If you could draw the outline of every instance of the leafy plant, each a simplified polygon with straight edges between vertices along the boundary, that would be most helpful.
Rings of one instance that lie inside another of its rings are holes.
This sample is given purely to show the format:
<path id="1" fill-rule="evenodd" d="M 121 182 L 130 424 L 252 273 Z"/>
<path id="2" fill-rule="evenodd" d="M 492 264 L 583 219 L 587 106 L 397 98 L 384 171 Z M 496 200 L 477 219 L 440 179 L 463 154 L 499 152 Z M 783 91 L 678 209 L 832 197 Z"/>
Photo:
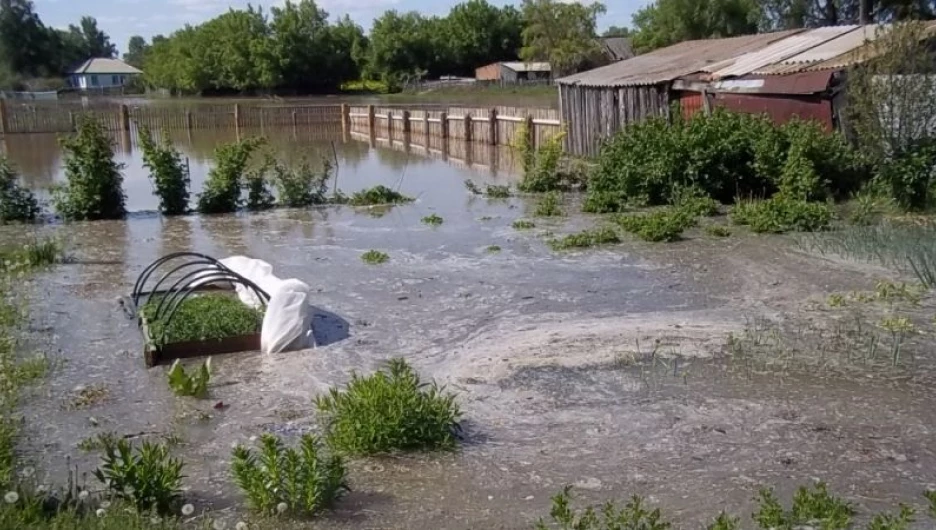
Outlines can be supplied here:
<path id="1" fill-rule="evenodd" d="M 285 503 L 286 511 L 313 516 L 328 508 L 343 492 L 348 490 L 345 477 L 346 473 L 342 459 L 335 455 L 325 455 L 318 438 L 308 434 L 302 435 L 298 448 L 286 447 L 280 439 L 268 432 L 260 437 L 260 449 L 256 452 L 239 445 L 233 449 L 232 472 L 236 483 L 244 493 L 253 509 L 267 515 L 280 514 L 280 505 Z"/>
<path id="2" fill-rule="evenodd" d="M 181 499 L 182 461 L 171 457 L 166 445 L 144 441 L 139 447 L 133 448 L 129 442 L 121 438 L 117 442 L 107 441 L 103 449 L 102 465 L 94 471 L 94 475 L 116 498 L 125 500 L 133 504 L 139 512 L 154 510 L 160 514 L 167 515 L 175 512 L 177 503 Z"/>
<path id="3" fill-rule="evenodd" d="M 924 492 L 924 496 L 929 503 L 929 515 L 934 518 L 936 518 L 936 490 L 927 490 Z"/>
<path id="4" fill-rule="evenodd" d="M 564 132 L 548 137 L 539 148 L 524 147 L 521 155 L 524 161 L 524 174 L 518 186 L 519 191 L 540 193 L 564 189 L 562 176 L 559 170 L 559 165 L 562 155 L 562 141 L 565 135 Z M 527 131 L 520 131 L 525 135 Z M 526 152 L 532 149 L 532 153 Z"/>
<path id="5" fill-rule="evenodd" d="M 660 509 L 649 510 L 645 506 L 642 498 L 635 496 L 622 508 L 618 508 L 614 503 L 608 502 L 598 512 L 591 506 L 580 512 L 571 507 L 571 486 L 566 486 L 561 492 L 552 497 L 552 507 L 550 511 L 551 525 L 541 519 L 535 525 L 535 530 L 547 530 L 551 528 L 559 530 L 668 530 L 672 525 L 663 519 Z"/>
<path id="6" fill-rule="evenodd" d="M 20 177 L 6 157 L 0 155 L 0 225 L 12 222 L 34 222 L 41 213 L 41 208 L 33 193 L 19 183 Z"/>
<path id="7" fill-rule="evenodd" d="M 214 152 L 215 165 L 209 173 L 202 192 L 198 198 L 198 212 L 205 214 L 211 214 L 230 213 L 236 211 L 241 205 L 241 189 L 246 171 L 252 154 L 261 144 L 263 140 L 256 138 L 250 138 L 239 141 L 218 146 Z"/>
<path id="8" fill-rule="evenodd" d="M 524 219 L 519 219 L 512 222 L 512 227 L 517 230 L 526 230 L 535 228 L 535 223 L 532 221 Z"/>
<path id="9" fill-rule="evenodd" d="M 444 219 L 440 216 L 434 213 L 430 215 L 423 217 L 421 221 L 424 225 L 425 224 L 432 226 L 438 226 L 444 223 Z"/>
<path id="10" fill-rule="evenodd" d="M 316 173 L 305 160 L 294 172 L 281 164 L 273 165 L 273 182 L 277 191 L 278 201 L 281 206 L 299 208 L 330 202 L 327 197 L 328 188 L 327 183 L 332 171 L 331 162 L 323 158 L 323 171 Z M 337 196 L 333 202 L 342 202 Z"/>
<path id="11" fill-rule="evenodd" d="M 902 346 L 907 335 L 915 332 L 915 327 L 911 321 L 905 317 L 886 317 L 880 321 L 879 326 L 891 334 L 892 344 L 892 350 L 891 354 L 892 360 L 892 364 L 896 367 L 899 363 L 899 359 Z"/>
<path id="12" fill-rule="evenodd" d="M 552 239 L 548 243 L 552 249 L 557 251 L 578 248 L 585 248 L 605 244 L 611 244 L 621 242 L 616 231 L 608 227 L 604 227 L 593 230 L 585 230 L 575 234 L 570 234 L 558 239 Z"/>
<path id="13" fill-rule="evenodd" d="M 126 217 L 125 196 L 122 188 L 123 182 L 122 170 L 124 166 L 114 161 L 113 141 L 108 137 L 101 123 L 89 116 L 80 116 L 77 122 L 77 133 L 72 136 L 63 137 L 61 141 L 65 157 L 65 167 L 66 185 L 53 189 L 53 204 L 57 212 L 63 217 L 70 220 L 120 219 Z"/>
<path id="14" fill-rule="evenodd" d="M 704 227 L 706 233 L 712 236 L 721 238 L 730 237 L 731 235 L 731 231 L 728 227 L 723 225 L 711 224 Z"/>
<path id="15" fill-rule="evenodd" d="M 264 314 L 261 310 L 248 306 L 235 297 L 219 294 L 203 294 L 187 298 L 180 303 L 168 323 L 166 319 L 170 316 L 169 306 L 178 302 L 171 298 L 155 297 L 148 300 L 141 309 L 142 315 L 146 320 L 150 338 L 156 346 L 177 342 L 216 340 L 230 337 L 257 334 Z"/>
<path id="16" fill-rule="evenodd" d="M 678 187 L 672 193 L 671 198 L 673 207 L 677 210 L 692 218 L 713 216 L 718 214 L 719 208 L 718 202 L 707 195 L 699 187 Z"/>
<path id="17" fill-rule="evenodd" d="M 169 386 L 177 396 L 189 396 L 199 398 L 203 398 L 207 397 L 208 391 L 208 386 L 211 377 L 210 370 L 211 357 L 201 364 L 193 373 L 188 373 L 177 358 L 167 374 Z"/>
<path id="18" fill-rule="evenodd" d="M 487 247 L 486 248 L 486 252 L 491 253 L 497 253 L 501 251 L 502 249 L 500 246 L 496 245 L 491 245 Z"/>
<path id="19" fill-rule="evenodd" d="M 672 242 L 680 239 L 683 231 L 694 224 L 694 219 L 677 210 L 669 209 L 661 209 L 648 214 L 632 214 L 619 216 L 616 221 L 625 231 L 635 234 L 641 239 L 651 242 Z"/>
<path id="20" fill-rule="evenodd" d="M 383 252 L 372 249 L 362 254 L 361 258 L 364 262 L 368 264 L 375 265 L 386 263 L 390 259 L 389 255 Z"/>
<path id="21" fill-rule="evenodd" d="M 730 516 L 726 512 L 722 511 L 716 518 L 707 528 L 707 530 L 740 530 L 741 527 L 739 518 Z"/>
<path id="22" fill-rule="evenodd" d="M 790 231 L 808 232 L 824 230 L 829 226 L 834 216 L 832 208 L 828 204 L 786 198 L 782 196 L 776 196 L 770 199 L 759 201 L 739 201 L 735 206 L 731 214 L 732 223 L 743 225 L 749 225 L 752 231 L 759 233 L 782 233 Z"/>
<path id="23" fill-rule="evenodd" d="M 160 200 L 159 211 L 165 215 L 181 215 L 188 212 L 190 194 L 189 190 L 190 178 L 187 165 L 184 161 L 181 152 L 174 148 L 168 134 L 164 132 L 161 136 L 161 141 L 157 143 L 146 128 L 141 128 L 139 132 L 139 141 L 143 156 L 144 167 L 150 171 L 150 178 L 154 185 L 154 193 Z"/>
<path id="24" fill-rule="evenodd" d="M 275 206 L 276 201 L 270 188 L 267 175 L 269 168 L 275 165 L 274 159 L 268 157 L 260 167 L 245 174 L 245 179 L 246 187 L 248 192 L 246 205 L 246 209 L 250 211 L 262 211 L 271 209 Z"/>
<path id="25" fill-rule="evenodd" d="M 363 206 L 378 205 L 399 204 L 413 202 L 415 199 L 401 194 L 383 185 L 377 185 L 377 186 L 356 192 L 350 198 L 349 203 L 353 206 Z"/>
<path id="26" fill-rule="evenodd" d="M 323 421 L 328 445 L 341 452 L 356 455 L 370 455 L 398 450 L 452 449 L 457 443 L 460 413 L 453 394 L 446 392 L 435 383 L 423 383 L 413 368 L 404 359 L 392 359 L 385 370 L 380 370 L 368 376 L 363 376 L 353 373 L 345 391 L 333 387 L 327 394 L 316 397 L 315 404 Z"/>
<path id="27" fill-rule="evenodd" d="M 560 193 L 552 191 L 545 194 L 536 205 L 534 210 L 533 215 L 539 217 L 547 217 L 560 216 L 564 215 L 561 205 L 562 203 L 562 196 Z"/>
<path id="28" fill-rule="evenodd" d="M 770 489 L 761 489 L 757 498 L 759 509 L 752 516 L 762 529 L 791 529 L 800 525 L 817 526 L 823 530 L 844 530 L 850 527 L 852 518 L 854 512 L 850 504 L 830 494 L 824 483 L 818 483 L 812 489 L 808 487 L 800 487 L 794 495 L 791 510 L 785 510 Z"/>
<path id="29" fill-rule="evenodd" d="M 913 509 L 907 505 L 901 504 L 897 514 L 883 513 L 876 513 L 868 525 L 868 530 L 909 530 L 915 520 L 914 517 L 915 513 Z"/>

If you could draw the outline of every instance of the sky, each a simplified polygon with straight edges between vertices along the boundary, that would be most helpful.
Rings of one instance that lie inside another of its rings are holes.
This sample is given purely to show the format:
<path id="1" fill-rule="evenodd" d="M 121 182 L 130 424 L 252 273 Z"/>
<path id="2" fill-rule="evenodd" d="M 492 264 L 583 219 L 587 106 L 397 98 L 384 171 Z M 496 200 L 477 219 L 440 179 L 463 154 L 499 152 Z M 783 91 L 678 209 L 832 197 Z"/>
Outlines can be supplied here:
<path id="1" fill-rule="evenodd" d="M 134 35 L 141 35 L 149 40 L 153 35 L 162 34 L 168 35 L 185 24 L 197 24 L 221 14 L 230 8 L 245 8 L 249 0 L 34 0 L 36 11 L 47 26 L 65 28 L 70 24 L 77 24 L 82 16 L 92 16 L 97 19 L 99 28 L 108 34 L 121 52 L 125 52 L 129 38 Z M 346 14 L 367 30 L 373 19 L 390 9 L 401 11 L 415 10 L 428 15 L 443 15 L 461 0 L 319 0 L 318 4 L 334 18 Z M 617 0 L 605 2 L 607 12 L 599 21 L 599 29 L 603 30 L 611 25 L 623 26 L 630 25 L 632 13 L 651 0 Z M 267 9 L 272 6 L 281 5 L 285 0 L 253 0 L 253 5 L 260 5 Z M 502 5 L 509 2 L 491 0 L 493 4 Z"/>

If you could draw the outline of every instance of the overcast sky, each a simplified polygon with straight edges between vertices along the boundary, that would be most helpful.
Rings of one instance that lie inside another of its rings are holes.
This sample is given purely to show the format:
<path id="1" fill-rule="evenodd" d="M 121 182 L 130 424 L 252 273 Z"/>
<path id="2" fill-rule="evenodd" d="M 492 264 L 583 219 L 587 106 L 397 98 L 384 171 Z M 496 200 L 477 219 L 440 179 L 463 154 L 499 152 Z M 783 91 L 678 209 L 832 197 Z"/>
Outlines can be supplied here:
<path id="1" fill-rule="evenodd" d="M 148 39 L 157 34 L 169 34 L 186 23 L 197 24 L 224 12 L 230 7 L 243 8 L 249 3 L 245 0 L 33 0 L 39 15 L 46 25 L 64 28 L 71 24 L 77 24 L 81 16 L 88 15 L 95 17 L 101 29 L 107 33 L 123 54 L 126 50 L 127 42 L 132 35 L 142 35 Z M 334 17 L 348 14 L 367 31 L 373 20 L 386 10 L 408 11 L 412 10 L 431 15 L 443 15 L 460 0 L 321 0 L 318 4 Z M 601 30 L 610 25 L 629 25 L 633 12 L 650 0 L 619 0 L 606 2 L 609 11 L 599 21 Z M 284 0 L 255 0 L 252 4 L 267 7 L 283 4 Z M 488 0 L 499 5 L 510 2 Z"/>

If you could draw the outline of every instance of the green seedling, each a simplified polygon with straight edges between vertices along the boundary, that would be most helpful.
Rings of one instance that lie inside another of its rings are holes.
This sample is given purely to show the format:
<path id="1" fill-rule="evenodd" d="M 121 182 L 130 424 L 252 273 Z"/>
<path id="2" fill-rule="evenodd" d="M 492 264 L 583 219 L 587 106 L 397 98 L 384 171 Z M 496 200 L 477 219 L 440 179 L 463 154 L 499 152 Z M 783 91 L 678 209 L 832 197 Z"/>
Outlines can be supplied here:
<path id="1" fill-rule="evenodd" d="M 171 457 L 166 445 L 144 441 L 139 447 L 134 448 L 128 441 L 121 439 L 115 442 L 107 441 L 103 447 L 102 465 L 95 470 L 93 474 L 108 490 L 115 497 L 130 503 L 141 513 L 154 511 L 162 515 L 176 514 L 176 506 L 181 498 L 182 461 Z"/>
<path id="2" fill-rule="evenodd" d="M 208 385 L 211 377 L 210 373 L 210 369 L 211 357 L 199 366 L 194 372 L 188 373 L 178 359 L 173 363 L 168 373 L 168 383 L 173 392 L 178 396 L 184 396 L 195 397 L 201 399 L 206 398 L 208 394 Z"/>

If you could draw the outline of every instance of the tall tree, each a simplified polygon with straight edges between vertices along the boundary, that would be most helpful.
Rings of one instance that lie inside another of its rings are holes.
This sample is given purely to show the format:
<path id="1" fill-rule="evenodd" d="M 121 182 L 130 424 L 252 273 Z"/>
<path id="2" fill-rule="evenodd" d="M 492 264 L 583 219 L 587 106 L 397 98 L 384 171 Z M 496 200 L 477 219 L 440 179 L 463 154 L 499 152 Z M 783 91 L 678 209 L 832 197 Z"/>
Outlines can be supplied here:
<path id="1" fill-rule="evenodd" d="M 686 40 L 700 39 L 714 37 L 729 37 L 757 32 L 761 13 L 757 0 L 660 0 L 639 10 L 633 17 L 634 28 L 633 43 L 635 50 L 641 53 Z M 777 0 L 781 1 L 799 1 L 797 0 Z"/>
<path id="2" fill-rule="evenodd" d="M 69 31 L 74 37 L 76 41 L 81 41 L 87 59 L 100 57 L 109 58 L 117 56 L 117 47 L 110 40 L 109 36 L 98 28 L 96 19 L 92 17 L 86 16 L 80 20 L 79 26 L 69 25 Z"/>
<path id="3" fill-rule="evenodd" d="M 600 52 L 596 38 L 596 19 L 598 15 L 605 12 L 605 6 L 599 2 L 586 5 L 576 2 L 567 3 L 559 0 L 524 0 L 522 6 L 522 15 L 524 26 L 522 32 L 523 46 L 519 56 L 526 61 L 548 61 L 554 73 L 560 75 L 573 72 L 581 65 L 591 60 Z"/>
<path id="4" fill-rule="evenodd" d="M 131 37 L 128 43 L 128 52 L 123 57 L 123 61 L 138 68 L 142 68 L 145 56 L 150 47 L 150 46 L 142 36 L 136 35 Z"/>
<path id="5" fill-rule="evenodd" d="M 271 25 L 272 53 L 282 74 L 282 80 L 285 85 L 293 87 L 310 87 L 320 85 L 333 86 L 334 82 L 328 69 L 329 55 L 332 50 L 329 33 L 328 14 L 317 6 L 313 0 L 301 0 L 297 3 L 288 0 L 282 8 L 273 7 Z"/>
<path id="6" fill-rule="evenodd" d="M 0 0 L 0 61 L 6 63 L 6 67 L 11 73 L 29 76 L 45 76 L 51 74 L 49 64 L 54 52 L 51 48 L 50 32 L 43 24 L 34 10 L 33 3 L 29 0 Z"/>
<path id="7" fill-rule="evenodd" d="M 453 73 L 464 75 L 473 75 L 475 68 L 497 61 L 516 59 L 522 43 L 521 31 L 522 24 L 519 12 L 511 6 L 499 8 L 490 4 L 485 0 L 469 0 L 453 7 L 444 21 L 446 40 L 451 50 L 450 56 L 452 61 Z"/>
<path id="8" fill-rule="evenodd" d="M 871 23 L 886 23 L 904 20 L 936 18 L 936 0 L 760 0 L 761 8 L 761 28 L 765 30 L 785 29 L 844 24 Z"/>

